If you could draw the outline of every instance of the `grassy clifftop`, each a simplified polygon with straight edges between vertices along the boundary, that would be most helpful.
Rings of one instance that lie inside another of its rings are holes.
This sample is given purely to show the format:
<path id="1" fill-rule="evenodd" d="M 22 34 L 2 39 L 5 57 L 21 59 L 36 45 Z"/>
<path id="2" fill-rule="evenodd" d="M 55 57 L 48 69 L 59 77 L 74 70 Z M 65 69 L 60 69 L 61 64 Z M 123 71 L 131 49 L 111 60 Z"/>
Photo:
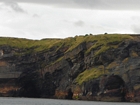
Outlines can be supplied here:
<path id="1" fill-rule="evenodd" d="M 22 49 L 27 48 L 35 48 L 36 51 L 40 51 L 50 47 L 55 43 L 56 43 L 60 40 L 58 39 L 51 39 L 37 40 L 32 40 L 20 38 L 15 38 L 5 37 L 1 37 L 0 40 L 0 45 L 7 45 L 13 47 L 20 48 L 24 48 Z"/>
<path id="2" fill-rule="evenodd" d="M 0 45 L 7 45 L 13 47 L 27 49 L 33 48 L 35 52 L 37 52 L 49 49 L 52 47 L 56 47 L 57 49 L 55 50 L 59 50 L 59 48 L 66 47 L 68 48 L 66 52 L 68 52 L 72 50 L 78 46 L 80 44 L 84 42 L 97 42 L 85 52 L 87 53 L 88 53 L 91 51 L 89 50 L 96 49 L 97 47 L 101 47 L 101 49 L 96 52 L 96 56 L 97 55 L 103 52 L 112 47 L 114 48 L 117 47 L 116 45 L 123 40 L 127 39 L 131 39 L 133 38 L 129 35 L 111 34 L 107 34 L 109 35 L 94 35 L 78 36 L 62 39 L 48 39 L 36 40 L 32 40 L 20 38 L 1 37 L 0 38 Z"/>

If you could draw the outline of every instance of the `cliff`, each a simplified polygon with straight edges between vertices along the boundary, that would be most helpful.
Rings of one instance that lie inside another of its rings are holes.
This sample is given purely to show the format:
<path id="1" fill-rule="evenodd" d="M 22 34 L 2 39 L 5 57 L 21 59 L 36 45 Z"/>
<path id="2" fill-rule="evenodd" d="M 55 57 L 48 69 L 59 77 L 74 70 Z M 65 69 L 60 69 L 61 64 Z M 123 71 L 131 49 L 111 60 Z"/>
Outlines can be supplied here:
<path id="1" fill-rule="evenodd" d="M 32 40 L 16 38 L 7 38 L 1 37 L 0 40 L 0 90 L 1 96 L 33 97 L 59 98 L 69 98 L 85 100 L 110 101 L 129 101 L 140 102 L 140 35 L 131 35 L 109 34 L 106 35 L 93 35 L 77 36 L 64 39 L 52 39 Z"/>

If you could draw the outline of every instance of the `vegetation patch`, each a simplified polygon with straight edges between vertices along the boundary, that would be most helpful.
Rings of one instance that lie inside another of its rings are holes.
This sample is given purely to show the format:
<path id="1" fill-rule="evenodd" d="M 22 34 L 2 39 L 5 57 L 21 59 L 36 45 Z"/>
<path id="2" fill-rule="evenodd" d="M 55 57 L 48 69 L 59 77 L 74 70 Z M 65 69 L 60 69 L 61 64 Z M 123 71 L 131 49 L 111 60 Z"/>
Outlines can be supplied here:
<path id="1" fill-rule="evenodd" d="M 110 63 L 107 67 L 107 69 L 112 69 L 119 65 L 117 62 L 114 62 Z"/>
<path id="2" fill-rule="evenodd" d="M 96 56 L 108 50 L 108 49 L 117 48 L 120 42 L 122 42 L 124 40 L 128 39 L 132 39 L 132 36 L 128 35 L 123 34 L 125 35 L 115 34 L 109 34 L 105 35 L 98 35 L 85 37 L 87 38 L 86 41 L 93 41 L 97 40 L 97 42 L 86 51 L 86 55 L 87 54 L 92 50 L 100 46 L 102 47 L 97 51 L 95 52 L 95 56 Z"/>
<path id="3" fill-rule="evenodd" d="M 32 49 L 33 50 L 35 51 L 33 52 L 38 52 L 43 50 L 48 49 L 54 45 L 56 43 L 60 41 L 60 39 L 51 39 L 37 40 L 32 40 L 20 38 L 16 38 L 4 37 L 0 37 L 0 45 L 5 45 L 17 48 L 24 49 L 28 49 L 28 51 Z"/>
<path id="4" fill-rule="evenodd" d="M 58 58 L 55 62 L 54 62 L 50 65 L 52 65 L 57 63 L 63 60 L 63 57 Z"/>
<path id="5" fill-rule="evenodd" d="M 78 75 L 76 79 L 76 82 L 80 85 L 85 82 L 90 80 L 95 79 L 104 74 L 104 69 L 94 68 L 93 68 L 89 70 L 86 70 Z"/>
<path id="6" fill-rule="evenodd" d="M 128 35 L 112 34 L 109 34 L 105 35 L 95 35 L 79 36 L 71 37 L 63 39 L 48 39 L 36 40 L 32 40 L 20 38 L 1 37 L 0 38 L 0 45 L 5 45 L 17 48 L 24 49 L 29 49 L 25 51 L 25 53 L 31 52 L 39 52 L 45 50 L 51 50 L 49 49 L 54 48 L 55 51 L 57 51 L 62 48 L 65 47 L 67 47 L 67 51 L 65 53 L 69 52 L 76 48 L 77 47 L 81 44 L 83 43 L 94 42 L 94 45 L 89 48 L 86 52 L 86 54 L 90 52 L 90 51 L 94 49 L 99 48 L 98 51 L 95 52 L 95 56 L 100 54 L 111 48 L 116 48 L 118 44 L 122 41 L 126 39 L 132 39 L 132 36 Z M 30 50 L 32 51 L 29 51 Z"/>
<path id="7" fill-rule="evenodd" d="M 121 62 L 126 63 L 127 63 L 129 59 L 130 58 L 126 58 Z"/>

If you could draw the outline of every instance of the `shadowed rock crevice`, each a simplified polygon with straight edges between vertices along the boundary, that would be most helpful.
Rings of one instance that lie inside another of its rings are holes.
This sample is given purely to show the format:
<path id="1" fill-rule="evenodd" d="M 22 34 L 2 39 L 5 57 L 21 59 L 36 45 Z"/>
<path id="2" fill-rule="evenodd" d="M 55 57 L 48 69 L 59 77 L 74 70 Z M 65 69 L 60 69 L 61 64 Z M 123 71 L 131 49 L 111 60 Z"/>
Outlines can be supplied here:
<path id="1" fill-rule="evenodd" d="M 67 99 L 73 99 L 73 93 L 70 87 L 67 91 L 67 95 L 64 97 Z"/>

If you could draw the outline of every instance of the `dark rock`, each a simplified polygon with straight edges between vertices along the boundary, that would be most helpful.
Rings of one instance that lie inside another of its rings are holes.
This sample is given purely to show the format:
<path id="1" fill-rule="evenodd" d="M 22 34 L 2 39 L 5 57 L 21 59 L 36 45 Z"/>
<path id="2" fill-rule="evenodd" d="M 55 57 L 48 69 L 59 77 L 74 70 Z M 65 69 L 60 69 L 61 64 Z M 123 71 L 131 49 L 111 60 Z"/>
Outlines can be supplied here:
<path id="1" fill-rule="evenodd" d="M 71 89 L 72 88 L 68 89 L 67 94 L 65 98 L 68 99 L 73 99 L 73 93 Z"/>
<path id="2" fill-rule="evenodd" d="M 83 96 L 89 95 L 94 96 L 96 96 L 99 91 L 99 80 L 92 80 L 90 81 L 89 81 L 85 83 L 84 82 L 83 92 Z"/>
<path id="3" fill-rule="evenodd" d="M 121 77 L 117 75 L 110 75 L 112 76 L 108 77 L 108 79 L 105 85 L 105 89 L 109 90 L 114 89 L 118 89 L 125 86 L 125 83 Z"/>

